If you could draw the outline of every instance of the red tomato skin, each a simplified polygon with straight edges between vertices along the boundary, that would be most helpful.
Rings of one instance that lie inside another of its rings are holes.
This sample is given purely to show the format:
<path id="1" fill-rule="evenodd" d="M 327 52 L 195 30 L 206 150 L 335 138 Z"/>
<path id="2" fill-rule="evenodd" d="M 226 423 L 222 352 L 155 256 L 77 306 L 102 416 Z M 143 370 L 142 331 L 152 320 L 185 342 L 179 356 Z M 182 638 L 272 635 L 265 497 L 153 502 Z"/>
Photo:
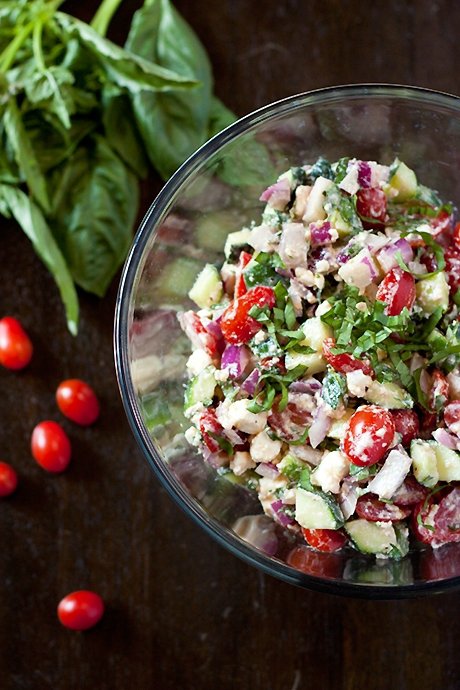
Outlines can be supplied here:
<path id="1" fill-rule="evenodd" d="M 388 451 L 390 444 L 394 439 L 395 427 L 391 414 L 386 410 L 375 405 L 361 406 L 350 418 L 343 442 L 343 449 L 348 458 L 355 464 L 362 467 L 375 464 L 381 460 Z M 368 435 L 366 443 L 362 444 L 361 438 L 364 434 Z"/>
<path id="2" fill-rule="evenodd" d="M 383 302 L 387 305 L 385 311 L 388 316 L 396 316 L 400 314 L 405 307 L 410 310 L 414 304 L 416 295 L 415 286 L 415 279 L 411 274 L 397 267 L 390 270 L 383 279 L 379 285 L 376 295 L 376 299 Z"/>
<path id="3" fill-rule="evenodd" d="M 460 436 L 460 400 L 453 400 L 446 405 L 444 409 L 444 421 L 447 426 L 451 432 Z"/>
<path id="4" fill-rule="evenodd" d="M 224 312 L 221 318 L 220 325 L 223 335 L 226 341 L 233 344 L 240 344 L 247 343 L 262 327 L 260 323 L 249 315 L 250 309 L 255 306 L 272 308 L 275 304 L 275 297 L 273 289 L 267 286 L 258 286 L 249 290 L 239 298 L 234 300 Z"/>
<path id="5" fill-rule="evenodd" d="M 86 630 L 96 625 L 101 619 L 104 613 L 105 608 L 103 600 L 97 593 L 87 590 L 79 590 L 69 594 L 62 599 L 58 605 L 57 609 L 57 613 L 59 620 L 63 626 L 73 630 L 80 631 Z"/>
<path id="6" fill-rule="evenodd" d="M 447 379 L 440 370 L 436 369 L 432 375 L 431 386 L 429 394 L 428 404 L 431 410 L 435 412 L 443 408 L 448 400 L 449 394 L 449 384 Z"/>
<path id="7" fill-rule="evenodd" d="M 446 265 L 445 269 L 452 297 L 460 288 L 460 247 L 459 249 L 454 246 L 450 246 L 444 253 L 444 256 Z"/>
<path id="8" fill-rule="evenodd" d="M 330 351 L 336 347 L 336 341 L 332 338 L 326 338 L 323 342 L 323 355 L 326 360 L 334 370 L 344 374 L 349 373 L 353 371 L 362 370 L 364 374 L 372 376 L 374 372 L 368 361 L 364 360 L 360 360 L 348 353 L 334 354 Z"/>
<path id="9" fill-rule="evenodd" d="M 418 436 L 420 428 L 419 420 L 417 414 L 412 410 L 391 410 L 391 415 L 395 425 L 395 429 L 397 433 L 401 434 L 402 438 L 401 441 L 402 445 L 406 446 L 410 445 L 411 441 Z"/>
<path id="10" fill-rule="evenodd" d="M 381 501 L 374 495 L 369 494 L 359 497 L 356 507 L 356 512 L 360 518 L 370 521 L 399 521 L 404 519 L 409 516 L 411 512 L 410 508 L 395 505 Z"/>
<path id="11" fill-rule="evenodd" d="M 18 320 L 12 317 L 6 317 L 0 319 L 0 364 L 9 369 L 14 370 L 19 370 L 24 368 L 30 363 L 33 353 L 33 346 L 29 337 Z"/>
<path id="12" fill-rule="evenodd" d="M 0 497 L 5 497 L 9 496 L 14 493 L 17 487 L 18 483 L 18 477 L 16 472 L 12 466 L 4 462 L 0 462 Z"/>
<path id="13" fill-rule="evenodd" d="M 215 453 L 220 452 L 220 447 L 216 439 L 211 434 L 222 436 L 223 428 L 217 419 L 215 411 L 212 407 L 203 412 L 199 420 L 199 427 L 204 443 L 210 452 Z"/>
<path id="14" fill-rule="evenodd" d="M 306 541 L 310 546 L 318 551 L 327 552 L 334 552 L 343 548 L 348 541 L 347 537 L 340 531 L 328 529 L 310 529 L 302 528 L 302 533 Z"/>
<path id="15" fill-rule="evenodd" d="M 455 248 L 460 250 L 460 222 L 459 222 L 455 225 L 452 237 L 452 243 Z"/>
<path id="16" fill-rule="evenodd" d="M 240 253 L 235 284 L 234 297 L 236 299 L 240 297 L 247 292 L 246 284 L 244 279 L 243 270 L 250 261 L 252 259 L 252 255 L 247 252 L 243 251 Z"/>
<path id="17" fill-rule="evenodd" d="M 100 407 L 98 399 L 93 389 L 86 383 L 79 379 L 69 379 L 60 383 L 56 392 L 56 402 L 62 414 L 72 421 L 82 426 L 88 426 L 94 423 L 98 419 L 100 412 Z"/>
<path id="18" fill-rule="evenodd" d="M 392 497 L 392 500 L 395 505 L 401 507 L 408 507 L 410 508 L 424 500 L 429 493 L 429 489 L 420 484 L 419 483 L 412 474 L 408 474 L 403 483 Z"/>
<path id="19" fill-rule="evenodd" d="M 57 422 L 46 420 L 37 425 L 32 432 L 31 443 L 31 451 L 33 456 L 36 461 L 42 468 L 51 473 L 59 473 L 64 471 L 67 467 L 71 458 L 71 445 L 68 437 L 64 430 Z"/>
<path id="20" fill-rule="evenodd" d="M 364 228 L 369 229 L 379 227 L 384 223 L 387 217 L 387 202 L 385 194 L 382 190 L 375 188 L 367 188 L 358 190 L 356 197 L 356 208 L 358 213 L 361 218 Z"/>

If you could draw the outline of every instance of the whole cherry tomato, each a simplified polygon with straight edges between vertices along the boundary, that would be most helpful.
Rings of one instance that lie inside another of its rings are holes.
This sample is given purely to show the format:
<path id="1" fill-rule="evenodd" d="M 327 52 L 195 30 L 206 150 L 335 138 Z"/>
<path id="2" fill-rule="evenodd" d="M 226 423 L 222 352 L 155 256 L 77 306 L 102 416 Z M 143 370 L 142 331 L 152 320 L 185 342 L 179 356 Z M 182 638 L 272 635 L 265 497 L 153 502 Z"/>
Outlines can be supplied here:
<path id="1" fill-rule="evenodd" d="M 380 461 L 388 451 L 395 434 L 395 426 L 392 416 L 387 410 L 375 405 L 360 407 L 350 418 L 343 442 L 343 450 L 353 463 L 361 467 L 372 465 Z"/>
<path id="2" fill-rule="evenodd" d="M 101 619 L 104 613 L 104 603 L 101 597 L 97 593 L 87 590 L 80 590 L 71 593 L 64 597 L 60 602 L 57 608 L 58 617 L 61 623 L 66 627 L 73 630 L 86 630 L 96 625 Z"/>
<path id="3" fill-rule="evenodd" d="M 348 540 L 346 536 L 340 531 L 329 529 L 309 529 L 303 528 L 302 533 L 307 543 L 316 550 L 326 552 L 334 552 L 339 550 L 344 547 Z"/>
<path id="4" fill-rule="evenodd" d="M 19 370 L 27 366 L 32 358 L 33 350 L 33 346 L 29 337 L 18 320 L 12 317 L 5 317 L 0 320 L 0 364 L 9 369 L 15 370 Z"/>
<path id="5" fill-rule="evenodd" d="M 69 463 L 71 458 L 71 445 L 68 437 L 63 428 L 57 423 L 53 421 L 43 421 L 34 428 L 31 439 L 31 449 L 33 457 L 40 466 L 47 471 L 53 473 L 59 473 L 65 470 Z"/>
<path id="6" fill-rule="evenodd" d="M 402 435 L 401 443 L 405 446 L 408 446 L 412 440 L 418 436 L 420 425 L 417 414 L 412 410 L 404 410 L 392 410 L 391 413 L 395 426 L 396 432 Z"/>
<path id="7" fill-rule="evenodd" d="M 358 498 L 356 508 L 356 512 L 359 517 L 371 521 L 399 521 L 407 517 L 411 512 L 410 508 L 399 506 L 381 501 L 375 496 L 371 494 L 366 494 Z"/>
<path id="8" fill-rule="evenodd" d="M 12 494 L 16 490 L 18 482 L 18 477 L 16 472 L 12 466 L 4 462 L 0 462 L 0 497 L 6 497 Z"/>
<path id="9" fill-rule="evenodd" d="M 412 275 L 398 267 L 390 270 L 378 286 L 376 298 L 386 304 L 386 312 L 388 316 L 396 316 L 400 314 L 404 308 L 411 309 L 414 303 L 416 295 L 415 288 L 415 281 Z"/>
<path id="10" fill-rule="evenodd" d="M 460 400 L 453 400 L 446 405 L 444 409 L 444 420 L 447 426 L 451 432 L 460 436 Z"/>
<path id="11" fill-rule="evenodd" d="M 334 370 L 344 374 L 361 369 L 365 375 L 373 375 L 373 370 L 370 364 L 367 360 L 361 360 L 348 353 L 334 354 L 330 351 L 336 347 L 336 341 L 332 338 L 326 338 L 323 342 L 323 355 L 326 360 Z"/>
<path id="12" fill-rule="evenodd" d="M 372 188 L 367 188 L 358 190 L 356 197 L 356 208 L 358 213 L 361 218 L 364 228 L 372 228 L 381 226 L 385 222 L 387 215 L 387 202 L 385 194 L 382 189 Z"/>
<path id="13" fill-rule="evenodd" d="M 88 384 L 81 380 L 77 379 L 69 379 L 60 383 L 56 392 L 56 398 L 57 404 L 60 410 L 66 417 L 82 426 L 87 426 L 93 424 L 99 416 L 100 408 L 98 400 L 94 391 Z"/>
<path id="14" fill-rule="evenodd" d="M 272 308 L 275 304 L 275 295 L 273 289 L 267 286 L 258 286 L 249 290 L 240 297 L 234 300 L 225 310 L 221 318 L 220 325 L 223 336 L 227 342 L 235 344 L 240 344 L 248 342 L 262 327 L 258 321 L 249 315 L 250 309 L 255 306 Z"/>

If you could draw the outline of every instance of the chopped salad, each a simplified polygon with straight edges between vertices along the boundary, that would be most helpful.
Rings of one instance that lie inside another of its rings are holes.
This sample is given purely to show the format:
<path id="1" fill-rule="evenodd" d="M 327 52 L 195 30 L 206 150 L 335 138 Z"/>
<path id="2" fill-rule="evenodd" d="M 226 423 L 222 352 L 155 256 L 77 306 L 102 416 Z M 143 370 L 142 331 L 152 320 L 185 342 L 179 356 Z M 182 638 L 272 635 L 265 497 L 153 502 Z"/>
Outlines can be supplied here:
<path id="1" fill-rule="evenodd" d="M 460 225 L 455 223 L 455 209 L 433 190 L 419 183 L 414 171 L 397 158 L 390 166 L 346 157 L 332 163 L 321 157 L 313 164 L 290 168 L 259 197 L 265 204 L 260 224 L 229 233 L 221 267 L 209 264 L 199 274 L 189 294 L 199 309 L 180 313 L 179 320 L 192 345 L 185 396 L 185 414 L 191 424 L 185 436 L 219 472 L 257 492 L 263 511 L 282 526 L 297 533 L 313 550 L 334 551 L 349 547 L 383 558 L 402 558 L 414 541 L 437 547 L 460 539 Z"/>

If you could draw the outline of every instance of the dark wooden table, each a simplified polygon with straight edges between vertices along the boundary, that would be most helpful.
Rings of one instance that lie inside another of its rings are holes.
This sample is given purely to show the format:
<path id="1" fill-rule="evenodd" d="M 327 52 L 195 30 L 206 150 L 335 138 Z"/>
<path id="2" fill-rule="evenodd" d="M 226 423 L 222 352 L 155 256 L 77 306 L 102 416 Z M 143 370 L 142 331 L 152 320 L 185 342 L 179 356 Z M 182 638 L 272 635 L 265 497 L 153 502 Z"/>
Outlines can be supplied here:
<path id="1" fill-rule="evenodd" d="M 2 275 L 0 311 L 21 317 L 35 344 L 35 357 L 29 369 L 19 374 L 0 371 L 1 458 L 15 464 L 22 480 L 18 492 L 0 505 L 0 689 L 5 690 L 129 690 L 299 690 L 314 688 L 325 690 L 457 690 L 460 686 L 459 621 L 459 593 L 418 600 L 378 603 L 334 597 L 298 589 L 259 573 L 215 544 L 176 507 L 150 472 L 128 428 L 116 384 L 112 352 L 112 323 L 117 281 L 103 300 L 81 295 L 82 314 L 80 332 L 75 340 L 66 330 L 55 285 L 33 253 L 27 240 L 15 226 L 2 221 L 0 244 Z M 214 66 L 218 95 L 240 115 L 273 100 L 298 92 L 334 84 L 375 81 L 414 84 L 460 94 L 460 9 L 456 0 L 383 1 L 337 0 L 223 0 L 216 2 L 177 0 L 176 4 L 197 31 L 208 50 Z M 56 386 L 64 377 L 81 377 L 92 383 L 100 395 L 103 414 L 94 428 L 84 430 L 65 423 L 75 448 L 72 465 L 63 476 L 46 475 L 29 456 L 29 438 L 32 427 L 43 418 L 59 419 L 53 399 Z M 107 613 L 100 626 L 85 634 L 73 633 L 59 626 L 55 609 L 62 595 L 77 588 L 95 588 L 107 602 Z M 126 0 L 109 32 L 115 40 L 123 40 L 132 12 L 141 4 L 138 0 Z M 88 20 L 96 3 L 90 0 L 74 0 L 63 7 Z M 152 178 L 145 189 L 142 213 L 160 186 L 159 180 Z"/>

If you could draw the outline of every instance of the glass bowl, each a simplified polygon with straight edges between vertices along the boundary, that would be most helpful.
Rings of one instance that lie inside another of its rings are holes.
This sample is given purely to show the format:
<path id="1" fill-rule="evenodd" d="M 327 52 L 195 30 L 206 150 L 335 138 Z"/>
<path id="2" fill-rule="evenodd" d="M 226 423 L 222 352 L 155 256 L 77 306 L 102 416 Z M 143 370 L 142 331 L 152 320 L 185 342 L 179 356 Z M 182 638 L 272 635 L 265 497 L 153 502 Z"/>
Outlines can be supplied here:
<path id="1" fill-rule="evenodd" d="M 174 499 L 202 528 L 234 554 L 270 574 L 297 585 L 335 594 L 376 598 L 401 598 L 442 591 L 460 586 L 460 543 L 435 550 L 414 547 L 402 561 L 369 558 L 354 552 L 331 554 L 313 552 L 263 515 L 255 495 L 208 465 L 188 444 L 183 433 L 189 425 L 182 414 L 186 361 L 191 349 L 177 322 L 176 312 L 193 306 L 186 294 L 203 264 L 221 261 L 226 234 L 259 219 L 263 203 L 258 200 L 261 192 L 289 167 L 313 161 L 321 154 L 332 161 L 346 155 L 388 163 L 398 156 L 414 169 L 421 180 L 439 191 L 443 199 L 460 202 L 460 98 L 427 90 L 393 85 L 360 85 L 331 88 L 289 97 L 246 116 L 210 140 L 182 165 L 154 200 L 139 229 L 124 268 L 117 300 L 115 323 L 115 359 L 121 395 L 132 430 L 151 468 Z"/>

